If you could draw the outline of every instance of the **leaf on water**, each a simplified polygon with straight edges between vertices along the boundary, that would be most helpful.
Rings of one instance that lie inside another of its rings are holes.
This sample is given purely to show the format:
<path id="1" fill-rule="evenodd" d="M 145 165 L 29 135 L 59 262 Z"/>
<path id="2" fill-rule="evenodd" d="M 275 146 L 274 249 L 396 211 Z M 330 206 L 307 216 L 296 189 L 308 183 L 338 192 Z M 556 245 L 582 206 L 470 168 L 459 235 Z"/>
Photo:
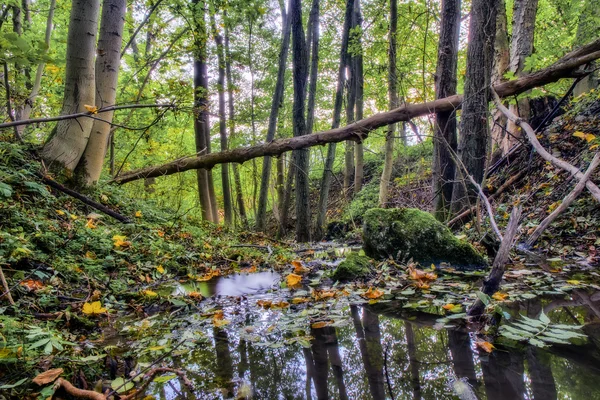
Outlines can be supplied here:
<path id="1" fill-rule="evenodd" d="M 384 292 L 381 290 L 376 288 L 370 287 L 369 288 L 365 293 L 364 292 L 361 296 L 367 299 L 377 299 L 383 296 Z"/>
<path id="2" fill-rule="evenodd" d="M 290 273 L 286 278 L 286 282 L 288 287 L 292 287 L 298 285 L 300 282 L 302 278 L 301 276 L 293 273 Z"/>
<path id="3" fill-rule="evenodd" d="M 311 300 L 308 298 L 300 297 L 296 297 L 292 299 L 292 304 L 300 304 L 309 302 Z"/>
<path id="4" fill-rule="evenodd" d="M 290 263 L 294 266 L 294 274 L 298 274 L 298 275 L 306 273 L 310 271 L 310 269 L 303 266 L 301 261 L 297 260 L 295 260 Z"/>
<path id="5" fill-rule="evenodd" d="M 443 306 L 442 307 L 442 308 L 452 313 L 459 313 L 463 311 L 462 307 L 463 306 L 450 303 L 447 304 Z"/>
<path id="6" fill-rule="evenodd" d="M 119 377 L 117 378 L 111 382 L 111 388 L 116 391 L 116 392 L 121 394 L 133 389 L 134 385 L 133 382 L 128 381 L 127 384 L 125 381 L 123 377 Z"/>
<path id="7" fill-rule="evenodd" d="M 483 350 L 488 353 L 491 353 L 495 347 L 494 346 L 494 345 L 489 342 L 485 341 L 477 341 L 476 344 L 477 347 Z"/>
<path id="8" fill-rule="evenodd" d="M 87 303 L 87 302 L 83 304 L 82 312 L 87 315 L 95 315 L 102 314 L 107 312 L 107 309 L 102 307 L 101 303 L 100 301 L 96 301 L 91 303 Z"/>
<path id="9" fill-rule="evenodd" d="M 144 296 L 150 298 L 154 298 L 158 296 L 158 293 L 155 292 L 151 290 L 147 289 L 146 290 L 142 290 L 141 293 Z"/>
<path id="10" fill-rule="evenodd" d="M 312 324 L 311 323 L 311 328 L 316 329 L 320 329 L 330 325 L 333 321 L 319 321 Z"/>
<path id="11" fill-rule="evenodd" d="M 495 292 L 491 297 L 496 300 L 501 301 L 502 301 L 506 300 L 509 296 L 509 294 L 500 292 Z"/>
<path id="12" fill-rule="evenodd" d="M 33 382 L 40 386 L 47 384 L 54 381 L 63 373 L 63 369 L 61 368 L 54 368 L 56 369 L 51 369 L 44 372 L 36 376 L 33 380 Z"/>

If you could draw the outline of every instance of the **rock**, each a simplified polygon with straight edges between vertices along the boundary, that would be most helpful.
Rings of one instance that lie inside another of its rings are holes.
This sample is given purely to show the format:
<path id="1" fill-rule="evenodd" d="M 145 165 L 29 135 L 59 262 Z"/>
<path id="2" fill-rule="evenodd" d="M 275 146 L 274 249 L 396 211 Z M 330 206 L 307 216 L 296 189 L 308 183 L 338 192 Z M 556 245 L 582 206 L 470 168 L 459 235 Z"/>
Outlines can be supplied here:
<path id="1" fill-rule="evenodd" d="M 335 281 L 346 281 L 355 280 L 367 277 L 371 273 L 371 269 L 373 266 L 369 257 L 355 253 L 350 253 L 345 260 L 338 265 L 331 277 Z"/>
<path id="2" fill-rule="evenodd" d="M 433 217 L 430 213 L 411 208 L 385 209 L 374 208 L 367 211 L 364 216 L 363 235 L 365 253 L 369 256 L 376 259 L 385 259 L 390 257 L 405 260 L 412 259 L 423 264 L 446 262 L 458 267 L 482 267 L 486 265 L 486 261 L 470 244 L 455 237 L 447 227 Z"/>

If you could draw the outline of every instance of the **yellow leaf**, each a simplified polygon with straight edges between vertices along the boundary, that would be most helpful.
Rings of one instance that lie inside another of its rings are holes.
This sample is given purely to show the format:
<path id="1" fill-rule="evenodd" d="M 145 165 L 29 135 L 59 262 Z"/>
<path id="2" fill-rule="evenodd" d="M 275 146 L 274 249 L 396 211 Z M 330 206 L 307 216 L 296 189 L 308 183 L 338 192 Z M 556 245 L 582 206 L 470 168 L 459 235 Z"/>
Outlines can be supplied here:
<path id="1" fill-rule="evenodd" d="M 329 325 L 330 323 L 330 321 L 318 321 L 320 322 L 316 322 L 311 325 L 311 328 L 316 329 L 320 329 L 325 327 Z"/>
<path id="2" fill-rule="evenodd" d="M 477 341 L 476 344 L 477 347 L 480 348 L 488 353 L 491 353 L 495 347 L 490 342 L 484 341 Z"/>
<path id="3" fill-rule="evenodd" d="M 85 225 L 86 228 L 92 229 L 96 229 L 97 227 L 96 223 L 92 218 L 88 219 Z"/>
<path id="4" fill-rule="evenodd" d="M 257 305 L 266 309 L 270 308 L 272 304 L 272 301 L 268 300 L 262 300 L 262 299 L 257 301 Z"/>
<path id="5" fill-rule="evenodd" d="M 450 303 L 446 304 L 447 305 L 442 306 L 442 308 L 452 313 L 459 313 L 463 311 L 462 306 Z"/>
<path id="6" fill-rule="evenodd" d="M 90 251 L 88 251 L 85 253 L 85 257 L 89 259 L 96 259 L 97 257 L 95 253 Z"/>
<path id="7" fill-rule="evenodd" d="M 507 299 L 509 295 L 507 293 L 497 292 L 491 296 L 494 300 L 503 301 Z"/>
<path id="8" fill-rule="evenodd" d="M 44 372 L 36 376 L 33 380 L 33 382 L 40 386 L 47 384 L 54 381 L 63 373 L 63 369 L 61 368 L 54 368 L 56 369 L 51 369 Z"/>
<path id="9" fill-rule="evenodd" d="M 581 281 L 577 280 L 567 280 L 566 282 L 571 285 L 580 285 L 581 283 Z"/>
<path id="10" fill-rule="evenodd" d="M 385 293 L 381 290 L 376 288 L 370 287 L 366 292 L 362 294 L 362 297 L 369 299 L 376 299 L 381 297 Z"/>
<path id="11" fill-rule="evenodd" d="M 96 301 L 91 303 L 87 303 L 87 302 L 83 304 L 82 312 L 85 314 L 90 315 L 96 315 L 104 313 L 108 312 L 107 311 L 107 309 L 102 307 L 101 303 L 100 301 Z"/>
<path id="12" fill-rule="evenodd" d="M 597 144 L 595 144 L 589 147 L 589 150 L 593 150 L 599 147 L 599 145 Z"/>
<path id="13" fill-rule="evenodd" d="M 156 268 L 157 270 L 160 274 L 164 274 L 165 270 L 163 266 L 162 265 L 158 265 Z"/>
<path id="14" fill-rule="evenodd" d="M 135 212 L 135 217 L 140 218 L 142 217 L 142 212 L 139 210 Z"/>
<path id="15" fill-rule="evenodd" d="M 309 298 L 297 297 L 295 298 L 293 298 L 292 301 L 293 304 L 300 304 L 309 302 L 310 300 Z"/>
<path id="16" fill-rule="evenodd" d="M 574 135 L 572 136 L 577 137 L 581 139 L 585 139 L 585 135 L 586 135 L 585 133 L 580 131 L 577 131 L 572 134 Z"/>
<path id="17" fill-rule="evenodd" d="M 159 296 L 157 295 L 159 294 L 151 290 L 148 289 L 146 290 L 141 291 L 141 294 L 147 297 L 152 298 Z"/>
<path id="18" fill-rule="evenodd" d="M 130 246 L 131 244 L 131 242 L 125 240 L 126 238 L 126 236 L 120 235 L 116 235 L 112 237 L 114 244 L 114 246 L 117 248 L 125 248 Z"/>
<path id="19" fill-rule="evenodd" d="M 98 110 L 99 109 L 95 106 L 88 105 L 84 105 L 84 108 L 89 112 L 95 114 L 97 114 Z"/>
<path id="20" fill-rule="evenodd" d="M 291 274 L 289 274 L 286 278 L 287 285 L 288 287 L 292 287 L 299 284 L 302 278 L 301 276 L 293 273 Z"/>
<path id="21" fill-rule="evenodd" d="M 203 298 L 202 294 L 200 292 L 192 291 L 193 292 L 189 292 L 188 295 L 190 298 L 199 299 L 197 300 L 202 300 Z"/>
<path id="22" fill-rule="evenodd" d="M 450 303 L 447 304 L 441 307 L 446 310 L 450 310 L 454 308 L 455 306 L 454 304 Z"/>
<path id="23" fill-rule="evenodd" d="M 311 270 L 307 268 L 302 265 L 301 261 L 297 260 L 291 262 L 294 267 L 294 274 L 302 274 L 310 271 Z"/>
<path id="24" fill-rule="evenodd" d="M 222 327 L 230 323 L 230 321 L 223 319 L 219 320 L 213 320 L 213 325 L 218 328 L 221 327 Z"/>
<path id="25" fill-rule="evenodd" d="M 591 134 L 586 134 L 585 136 L 585 140 L 589 143 L 595 139 L 596 137 L 595 135 Z"/>
<path id="26" fill-rule="evenodd" d="M 63 216 L 65 215 L 65 212 L 61 210 L 57 210 L 59 209 L 55 210 L 58 215 Z"/>

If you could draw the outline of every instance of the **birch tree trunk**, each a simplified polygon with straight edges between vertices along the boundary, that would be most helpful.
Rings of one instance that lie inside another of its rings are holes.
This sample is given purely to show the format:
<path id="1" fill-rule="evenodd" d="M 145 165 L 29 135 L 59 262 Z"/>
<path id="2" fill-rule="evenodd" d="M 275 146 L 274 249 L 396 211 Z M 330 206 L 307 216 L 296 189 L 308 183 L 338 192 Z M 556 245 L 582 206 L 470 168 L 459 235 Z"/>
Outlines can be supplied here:
<path id="1" fill-rule="evenodd" d="M 481 184 L 484 177 L 489 137 L 488 114 L 488 105 L 490 97 L 490 85 L 494 51 L 494 42 L 496 23 L 497 0 L 473 0 L 472 4 L 469 31 L 469 40 L 464 95 L 462 107 L 459 144 L 458 149 L 460 160 L 465 167 L 467 173 L 472 176 L 477 184 Z M 464 208 L 468 207 L 471 200 L 475 199 L 477 192 L 457 168 L 456 177 L 453 190 L 451 208 L 453 214 L 457 214 Z"/>
<path id="2" fill-rule="evenodd" d="M 126 0 L 103 0 L 100 33 L 95 67 L 96 75 L 96 94 L 95 107 L 100 108 L 116 104 L 116 92 L 120 61 L 120 55 L 126 8 Z M 83 155 L 77 167 L 78 172 L 81 176 L 83 183 L 88 186 L 96 183 L 100 177 L 105 159 L 114 111 L 99 113 L 97 117 L 105 121 L 94 120 L 90 137 Z"/>
<path id="3" fill-rule="evenodd" d="M 266 141 L 268 143 L 274 140 L 276 131 L 278 115 L 283 99 L 285 84 L 285 74 L 290 42 L 291 18 L 285 15 L 285 10 L 282 8 L 282 20 L 283 30 L 281 46 L 279 54 L 279 62 L 277 78 L 270 113 Z M 269 181 L 271 177 L 272 161 L 272 157 L 268 156 L 263 159 L 263 164 L 258 202 L 256 220 L 256 230 L 263 231 L 266 225 L 266 215 Z"/>
<path id="4" fill-rule="evenodd" d="M 302 136 L 306 134 L 305 110 L 306 88 L 308 73 L 306 41 L 302 24 L 302 17 L 301 0 L 291 0 L 290 14 L 292 31 L 293 45 L 293 62 L 294 102 L 293 106 L 294 136 Z M 296 240 L 299 242 L 306 242 L 310 241 L 310 228 L 309 173 L 309 149 L 294 150 L 296 165 L 296 213 L 297 217 L 296 224 Z"/>
<path id="5" fill-rule="evenodd" d="M 436 113 L 434 129 L 433 152 L 434 156 L 433 163 L 433 180 L 435 215 L 438 220 L 443 221 L 447 219 L 452 198 L 453 182 L 456 168 L 452 156 L 457 150 L 457 130 L 456 110 Z M 435 82 L 436 100 L 456 94 L 457 86 L 457 72 L 458 52 L 461 12 L 461 0 L 444 0 L 442 6 L 438 54 Z"/>
<path id="6" fill-rule="evenodd" d="M 399 105 L 398 98 L 396 70 L 397 70 L 396 62 L 397 42 L 397 7 L 397 0 L 390 0 L 390 20 L 389 37 L 388 60 L 388 87 L 389 105 L 390 109 L 396 109 Z M 380 207 L 385 207 L 388 200 L 389 186 L 392 173 L 393 165 L 394 137 L 397 124 L 390 124 L 387 129 L 385 147 L 384 165 L 381 178 L 378 203 Z M 444 14 L 442 12 L 442 19 Z"/>
<path id="7" fill-rule="evenodd" d="M 72 0 L 72 8 L 70 17 L 66 59 L 66 71 L 63 104 L 61 114 L 71 114 L 86 111 L 84 105 L 95 105 L 95 55 L 99 8 L 99 0 Z M 75 169 L 86 148 L 94 120 L 89 118 L 79 118 L 59 121 L 51 136 L 42 149 L 41 156 L 50 165 L 58 165 L 71 172 Z"/>

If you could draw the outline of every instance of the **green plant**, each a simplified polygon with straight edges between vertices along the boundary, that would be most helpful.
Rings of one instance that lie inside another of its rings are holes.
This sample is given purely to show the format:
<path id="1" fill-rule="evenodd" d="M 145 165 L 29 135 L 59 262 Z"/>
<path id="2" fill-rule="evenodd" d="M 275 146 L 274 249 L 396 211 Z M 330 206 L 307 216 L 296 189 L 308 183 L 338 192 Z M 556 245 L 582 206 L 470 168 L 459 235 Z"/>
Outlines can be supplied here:
<path id="1" fill-rule="evenodd" d="M 500 327 L 500 333 L 503 337 L 520 342 L 525 342 L 538 347 L 548 347 L 554 344 L 570 344 L 570 340 L 575 339 L 584 339 L 588 336 L 577 332 L 583 326 L 575 325 L 553 324 L 546 314 L 542 312 L 537 320 L 521 315 L 521 319 L 509 325 L 504 325 Z"/>

